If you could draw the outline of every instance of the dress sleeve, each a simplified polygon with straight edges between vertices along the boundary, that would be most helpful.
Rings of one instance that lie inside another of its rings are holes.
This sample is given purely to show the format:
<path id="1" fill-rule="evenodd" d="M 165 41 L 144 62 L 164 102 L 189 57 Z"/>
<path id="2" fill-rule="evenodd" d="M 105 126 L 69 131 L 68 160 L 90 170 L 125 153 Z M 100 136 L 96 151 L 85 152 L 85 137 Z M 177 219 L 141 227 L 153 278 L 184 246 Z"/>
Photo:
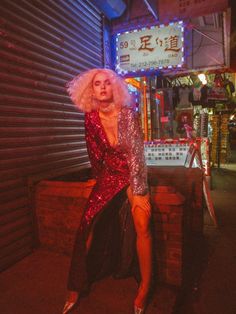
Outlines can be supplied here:
<path id="1" fill-rule="evenodd" d="M 144 152 L 144 144 L 143 135 L 138 116 L 134 111 L 130 110 L 127 116 L 128 128 L 128 132 L 126 131 L 128 143 L 127 147 L 128 149 L 128 154 L 127 159 L 130 172 L 130 184 L 132 191 L 134 195 L 143 195 L 147 194 L 148 190 L 147 177 L 147 169 L 145 161 Z"/>
<path id="2" fill-rule="evenodd" d="M 99 144 L 99 140 L 96 137 L 95 127 L 91 120 L 91 116 L 90 118 L 88 114 L 85 114 L 85 134 L 87 149 L 92 169 L 93 175 L 97 178 L 102 168 L 103 162 L 103 153 Z"/>

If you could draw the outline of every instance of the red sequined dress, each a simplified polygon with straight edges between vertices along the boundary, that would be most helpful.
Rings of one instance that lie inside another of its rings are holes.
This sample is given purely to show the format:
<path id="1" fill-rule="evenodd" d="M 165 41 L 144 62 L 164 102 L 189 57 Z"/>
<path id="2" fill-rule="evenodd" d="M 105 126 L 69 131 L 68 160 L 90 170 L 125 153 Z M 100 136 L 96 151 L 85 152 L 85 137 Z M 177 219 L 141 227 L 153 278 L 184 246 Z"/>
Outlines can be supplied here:
<path id="1" fill-rule="evenodd" d="M 87 147 L 93 173 L 96 179 L 96 183 L 87 202 L 81 222 L 76 236 L 69 275 L 68 286 L 68 290 L 81 291 L 94 281 L 112 273 L 116 273 L 118 277 L 130 275 L 133 271 L 132 268 L 134 264 L 135 256 L 135 233 L 128 200 L 127 201 L 126 189 L 130 185 L 134 195 L 143 195 L 147 193 L 147 173 L 144 156 L 142 131 L 140 127 L 139 120 L 134 111 L 127 107 L 123 107 L 119 113 L 118 118 L 118 141 L 117 145 L 113 147 L 109 142 L 97 111 L 93 111 L 85 114 L 85 130 Z M 92 232 L 92 242 L 88 253 L 86 253 L 86 241 L 91 230 Z"/>

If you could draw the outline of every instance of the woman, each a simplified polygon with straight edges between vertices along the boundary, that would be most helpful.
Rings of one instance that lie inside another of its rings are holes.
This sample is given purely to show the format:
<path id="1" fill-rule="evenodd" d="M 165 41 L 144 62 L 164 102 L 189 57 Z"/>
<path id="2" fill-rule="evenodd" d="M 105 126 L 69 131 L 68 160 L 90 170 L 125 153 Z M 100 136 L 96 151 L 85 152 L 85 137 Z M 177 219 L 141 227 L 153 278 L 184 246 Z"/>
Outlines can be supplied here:
<path id="1" fill-rule="evenodd" d="M 130 274 L 135 274 L 134 267 L 135 255 L 132 247 L 131 234 L 136 231 L 136 245 L 141 279 L 137 295 L 134 302 L 134 310 L 136 314 L 144 313 L 151 280 L 152 250 L 152 241 L 150 227 L 151 208 L 149 198 L 147 182 L 147 174 L 144 157 L 142 134 L 138 120 L 130 106 L 131 100 L 126 84 L 114 71 L 106 69 L 92 69 L 76 77 L 69 85 L 68 90 L 72 100 L 85 114 L 85 133 L 88 152 L 93 172 L 96 179 L 96 183 L 87 203 L 77 234 L 72 257 L 68 283 L 68 298 L 62 314 L 70 312 L 77 305 L 80 298 L 86 291 L 89 285 L 94 281 L 105 276 L 116 273 L 118 277 Z M 129 235 L 126 242 L 124 238 L 128 229 Z M 127 245 L 129 241 L 129 250 L 127 255 Z M 129 213 L 133 214 L 129 221 Z"/>

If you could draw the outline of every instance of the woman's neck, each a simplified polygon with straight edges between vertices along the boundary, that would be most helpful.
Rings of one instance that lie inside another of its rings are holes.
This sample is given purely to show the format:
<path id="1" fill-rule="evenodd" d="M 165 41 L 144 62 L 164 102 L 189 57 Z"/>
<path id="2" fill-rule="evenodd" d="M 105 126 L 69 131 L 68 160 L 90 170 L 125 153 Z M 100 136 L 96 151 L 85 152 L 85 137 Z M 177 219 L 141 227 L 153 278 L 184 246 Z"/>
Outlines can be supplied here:
<path id="1" fill-rule="evenodd" d="M 101 103 L 99 107 L 99 113 L 100 117 L 109 118 L 111 118 L 117 116 L 119 112 L 118 108 L 116 107 L 114 103 L 110 103 L 109 105 L 102 103 Z"/>

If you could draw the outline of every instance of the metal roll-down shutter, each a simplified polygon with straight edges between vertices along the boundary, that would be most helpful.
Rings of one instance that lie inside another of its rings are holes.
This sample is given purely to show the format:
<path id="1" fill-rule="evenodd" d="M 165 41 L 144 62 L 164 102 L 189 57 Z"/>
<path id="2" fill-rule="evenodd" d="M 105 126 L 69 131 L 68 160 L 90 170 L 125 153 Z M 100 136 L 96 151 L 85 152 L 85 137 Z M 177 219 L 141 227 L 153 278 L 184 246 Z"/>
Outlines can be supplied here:
<path id="1" fill-rule="evenodd" d="M 67 95 L 65 86 L 75 75 L 84 70 L 95 67 L 101 67 L 103 63 L 102 30 L 102 20 L 100 12 L 88 1 L 70 0 L 0 0 L 0 124 L 0 270 L 6 269 L 10 265 L 17 261 L 31 252 L 33 245 L 33 238 L 32 209 L 29 202 L 28 189 L 28 183 L 29 177 L 37 175 L 47 178 L 47 174 L 64 173 L 76 166 L 84 167 L 89 164 L 84 136 L 83 114 L 77 111 Z"/>

